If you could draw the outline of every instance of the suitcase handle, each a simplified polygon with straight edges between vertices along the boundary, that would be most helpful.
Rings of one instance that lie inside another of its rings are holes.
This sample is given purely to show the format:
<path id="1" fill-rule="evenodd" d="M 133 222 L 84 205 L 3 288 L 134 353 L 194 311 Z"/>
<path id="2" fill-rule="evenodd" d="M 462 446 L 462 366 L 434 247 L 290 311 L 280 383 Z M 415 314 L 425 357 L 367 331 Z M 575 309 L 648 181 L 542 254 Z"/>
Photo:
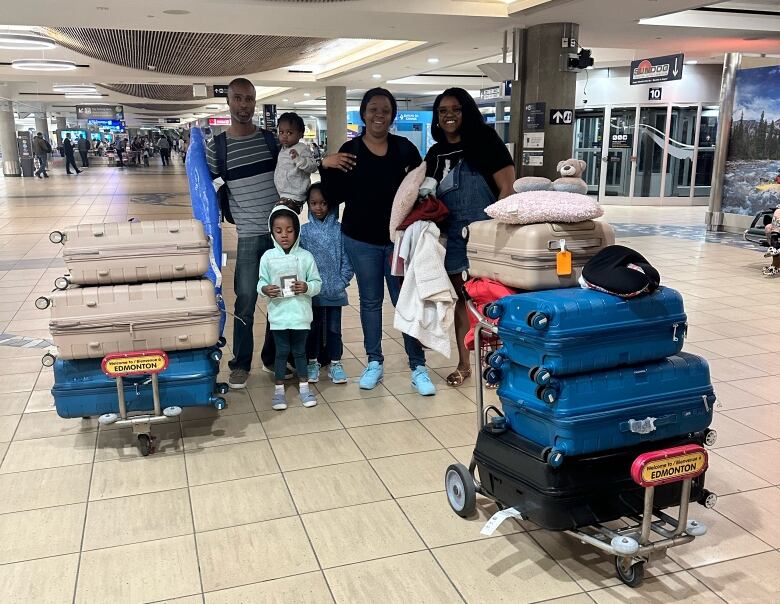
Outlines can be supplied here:
<path id="1" fill-rule="evenodd" d="M 174 270 L 179 271 L 181 271 L 185 269 L 185 266 L 183 265 L 176 265 L 175 267 L 174 265 Z"/>
<path id="2" fill-rule="evenodd" d="M 169 227 L 169 232 L 172 233 L 177 233 L 180 231 L 180 227 L 178 226 L 173 226 Z"/>
<path id="3" fill-rule="evenodd" d="M 101 276 L 107 276 L 109 275 L 109 271 L 105 269 L 102 269 L 98 271 L 98 275 Z"/>
<path id="4" fill-rule="evenodd" d="M 594 247 L 602 247 L 602 238 L 593 238 L 595 239 L 579 240 L 566 240 L 566 248 L 571 251 L 579 251 Z M 560 240 L 550 240 L 548 243 L 548 250 L 553 251 L 557 251 L 561 250 L 561 245 Z"/>
<path id="5" fill-rule="evenodd" d="M 104 230 L 103 225 L 93 225 L 92 229 L 92 233 L 94 237 L 102 237 L 104 234 Z"/>
<path id="6" fill-rule="evenodd" d="M 89 300 L 84 304 L 88 307 L 93 308 L 97 306 L 97 301 L 93 300 Z"/>
<path id="7" fill-rule="evenodd" d="M 642 420 L 636 420 L 632 419 L 620 423 L 619 427 L 621 432 L 630 432 L 643 435 L 651 433 L 660 427 L 677 423 L 677 414 L 671 414 L 660 418 L 648 417 Z"/>
<path id="8" fill-rule="evenodd" d="M 88 345 L 89 348 L 94 349 L 98 349 L 101 347 L 101 343 L 99 342 L 89 342 Z"/>
<path id="9" fill-rule="evenodd" d="M 189 340 L 189 335 L 179 335 L 178 337 L 177 335 L 177 340 L 181 342 L 184 342 Z"/>

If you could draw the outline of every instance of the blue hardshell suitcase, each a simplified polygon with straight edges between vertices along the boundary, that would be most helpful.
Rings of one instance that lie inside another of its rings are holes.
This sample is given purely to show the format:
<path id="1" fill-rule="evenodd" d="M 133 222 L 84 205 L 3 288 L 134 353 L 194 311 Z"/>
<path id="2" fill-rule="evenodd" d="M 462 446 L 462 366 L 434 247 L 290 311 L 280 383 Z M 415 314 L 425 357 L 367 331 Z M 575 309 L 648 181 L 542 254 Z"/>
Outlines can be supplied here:
<path id="1" fill-rule="evenodd" d="M 63 360 L 58 358 L 54 364 L 55 383 L 52 390 L 58 415 L 64 418 L 75 418 L 97 416 L 108 413 L 119 413 L 116 381 L 103 373 L 100 359 Z M 216 381 L 221 353 L 218 349 L 208 348 L 168 353 L 169 367 L 159 374 L 159 389 L 162 408 L 172 406 L 187 407 L 216 405 L 220 400 L 215 395 Z M 150 375 L 124 377 L 124 391 L 128 412 L 151 412 L 154 408 Z"/>
<path id="2" fill-rule="evenodd" d="M 589 454 L 703 431 L 711 424 L 715 397 L 706 360 L 693 354 L 681 353 L 663 360 L 635 366 L 555 378 L 546 386 L 537 385 L 528 376 L 528 368 L 508 362 L 500 369 L 501 379 L 498 392 L 509 429 L 543 446 L 548 446 L 564 456 Z"/>
<path id="3" fill-rule="evenodd" d="M 494 354 L 491 365 L 497 368 L 507 359 L 534 370 L 536 382 L 543 385 L 554 375 L 567 375 L 645 362 L 675 355 L 682 350 L 687 324 L 681 293 L 663 286 L 651 294 L 632 299 L 626 299 L 593 290 L 569 288 L 517 294 L 501 298 L 485 310 L 490 318 L 499 318 L 498 333 L 504 347 Z"/>

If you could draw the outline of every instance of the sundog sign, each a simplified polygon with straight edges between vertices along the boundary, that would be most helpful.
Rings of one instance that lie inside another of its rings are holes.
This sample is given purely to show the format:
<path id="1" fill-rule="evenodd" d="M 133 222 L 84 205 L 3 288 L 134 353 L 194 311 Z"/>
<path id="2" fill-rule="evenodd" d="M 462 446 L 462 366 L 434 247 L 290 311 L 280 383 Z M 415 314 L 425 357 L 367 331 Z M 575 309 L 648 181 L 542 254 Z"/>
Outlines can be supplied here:
<path id="1" fill-rule="evenodd" d="M 682 79 L 684 59 L 684 54 L 677 54 L 638 60 L 631 63 L 630 80 L 631 85 L 656 83 Z"/>

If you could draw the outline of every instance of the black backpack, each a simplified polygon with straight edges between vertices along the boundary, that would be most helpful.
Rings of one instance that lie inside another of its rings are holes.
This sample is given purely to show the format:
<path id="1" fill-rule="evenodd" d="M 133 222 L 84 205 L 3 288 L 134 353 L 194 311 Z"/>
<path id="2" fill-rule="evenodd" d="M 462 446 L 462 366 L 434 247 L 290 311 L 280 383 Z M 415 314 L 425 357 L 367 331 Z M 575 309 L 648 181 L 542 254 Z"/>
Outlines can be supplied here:
<path id="1" fill-rule="evenodd" d="M 227 136 L 224 132 L 214 137 L 217 173 L 222 179 L 224 184 L 217 190 L 217 197 L 222 217 L 222 220 L 235 224 L 229 205 L 229 191 L 227 183 Z M 260 128 L 275 164 L 279 155 L 279 147 L 275 136 L 272 132 Z"/>

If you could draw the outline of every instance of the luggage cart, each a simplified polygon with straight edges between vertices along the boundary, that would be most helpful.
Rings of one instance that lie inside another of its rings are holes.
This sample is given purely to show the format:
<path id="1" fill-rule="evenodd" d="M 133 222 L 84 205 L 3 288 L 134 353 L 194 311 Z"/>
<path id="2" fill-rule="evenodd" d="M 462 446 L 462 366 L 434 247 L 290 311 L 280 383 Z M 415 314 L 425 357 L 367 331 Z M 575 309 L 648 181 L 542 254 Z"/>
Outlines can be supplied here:
<path id="1" fill-rule="evenodd" d="M 563 531 L 569 536 L 615 557 L 616 576 L 629 587 L 638 587 L 644 580 L 645 567 L 654 561 L 663 558 L 669 548 L 685 544 L 706 533 L 708 529 L 706 525 L 688 517 L 692 481 L 707 469 L 708 461 L 707 451 L 701 446 L 693 444 L 638 455 L 631 468 L 631 478 L 644 489 L 643 514 L 628 517 L 629 522 L 624 528 L 612 529 L 600 523 Z M 445 472 L 445 488 L 450 506 L 460 516 L 467 517 L 476 510 L 476 494 L 480 494 L 496 502 L 500 510 L 509 507 L 510 503 L 501 501 L 481 485 L 475 474 L 477 463 L 473 455 L 468 468 L 462 464 L 451 464 Z M 674 482 L 682 482 L 679 510 L 676 518 L 654 508 L 656 487 Z M 477 422 L 479 430 L 498 431 L 505 430 L 505 419 L 499 414 L 488 422 L 488 415 L 495 407 L 484 408 L 482 373 L 477 371 Z M 467 301 L 467 308 L 478 320 L 475 330 L 475 348 L 480 349 L 483 330 L 495 334 L 497 330 L 476 308 L 471 301 Z M 718 496 L 705 490 L 700 503 L 711 509 L 716 504 Z"/>

